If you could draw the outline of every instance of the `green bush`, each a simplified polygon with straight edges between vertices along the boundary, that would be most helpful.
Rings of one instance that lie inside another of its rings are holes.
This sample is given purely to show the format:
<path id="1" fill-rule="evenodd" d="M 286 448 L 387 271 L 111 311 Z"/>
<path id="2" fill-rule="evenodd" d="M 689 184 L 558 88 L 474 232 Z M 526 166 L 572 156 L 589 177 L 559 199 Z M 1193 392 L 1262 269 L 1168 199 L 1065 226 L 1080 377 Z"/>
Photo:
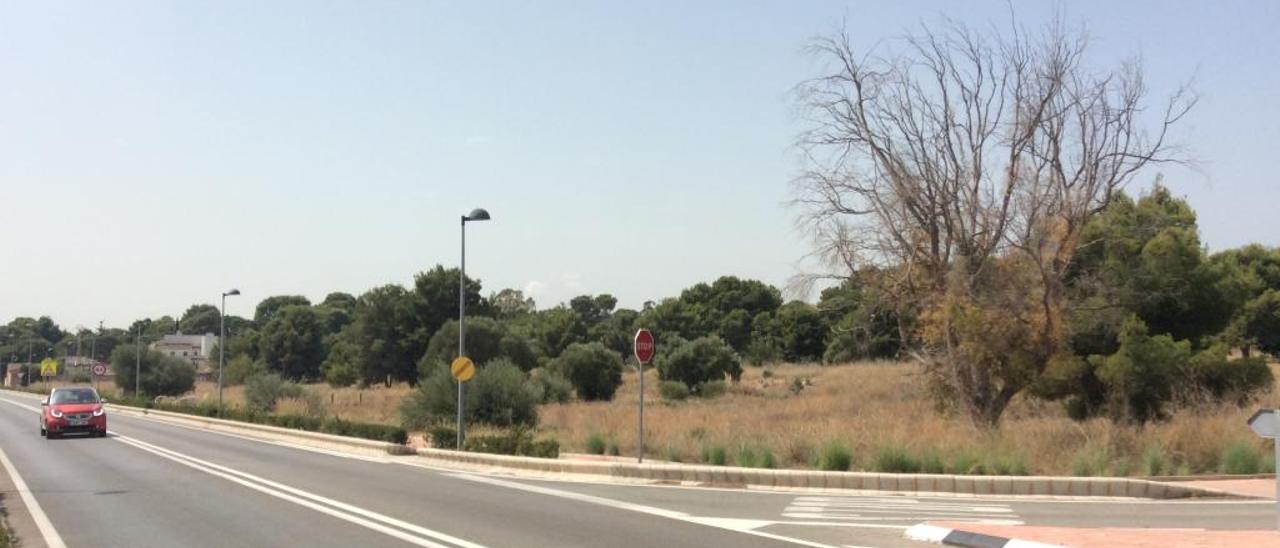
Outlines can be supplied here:
<path id="1" fill-rule="evenodd" d="M 555 359 L 550 362 L 549 369 L 568 379 L 573 385 L 579 397 L 586 401 L 611 400 L 622 381 L 623 362 L 620 355 L 597 342 L 591 343 L 576 343 L 569 346 Z"/>
<path id="2" fill-rule="evenodd" d="M 814 467 L 820 470 L 829 471 L 848 471 L 852 465 L 852 453 L 848 447 L 844 442 L 837 440 L 832 440 L 823 445 L 820 449 L 817 455 Z"/>
<path id="3" fill-rule="evenodd" d="M 920 471 L 922 465 L 901 447 L 896 445 L 885 445 L 880 448 L 873 460 L 873 469 L 880 472 L 893 473 L 916 473 Z"/>
<path id="4" fill-rule="evenodd" d="M 282 398 L 294 398 L 301 397 L 304 392 L 302 386 L 291 381 L 284 380 L 279 374 L 269 373 L 255 376 L 247 379 L 244 392 L 247 406 L 252 409 L 267 412 L 274 410 L 277 401 Z"/>
<path id="5" fill-rule="evenodd" d="M 444 449 L 457 449 L 457 431 L 456 426 L 450 426 L 438 425 L 432 427 L 427 430 L 427 434 L 430 440 L 432 447 Z"/>
<path id="6" fill-rule="evenodd" d="M 1223 450 L 1220 466 L 1222 472 L 1228 474 L 1260 474 L 1264 468 L 1263 458 L 1252 443 L 1238 441 L 1233 443 Z"/>
<path id="7" fill-rule="evenodd" d="M 515 365 L 504 359 L 496 359 L 478 369 L 474 377 L 466 383 L 464 418 L 469 423 L 480 423 L 498 426 L 535 425 L 537 421 L 537 406 L 541 397 L 539 388 Z M 457 384 L 450 373 L 448 364 L 440 363 L 428 378 L 422 381 L 417 388 L 403 399 L 400 408 L 401 421 L 405 427 L 416 429 L 455 418 L 457 411 Z"/>
<path id="8" fill-rule="evenodd" d="M 740 359 L 730 346 L 717 337 L 711 336 L 697 339 L 681 345 L 656 363 L 660 379 L 683 382 L 693 392 L 698 392 L 702 386 L 710 381 L 723 379 L 729 377 L 736 381 L 743 374 Z"/>
<path id="9" fill-rule="evenodd" d="M 743 467 L 772 469 L 776 467 L 776 460 L 774 455 L 770 449 L 766 447 L 755 447 L 748 445 L 742 445 L 739 449 L 736 460 L 737 465 Z"/>
<path id="10" fill-rule="evenodd" d="M 722 380 L 716 380 L 714 381 L 710 381 L 700 386 L 698 391 L 700 397 L 708 399 L 716 398 L 725 394 L 728 386 L 726 382 Z"/>
<path id="11" fill-rule="evenodd" d="M 689 389 L 684 383 L 676 381 L 662 381 L 659 385 L 659 391 L 660 395 L 664 400 L 671 401 L 682 401 L 688 398 L 690 394 Z"/>
<path id="12" fill-rule="evenodd" d="M 110 360 L 113 369 L 116 373 L 115 383 L 123 392 L 132 394 L 135 387 L 135 370 L 141 368 L 140 388 L 143 393 L 151 396 L 168 395 L 178 395 L 191 391 L 194 387 L 196 371 L 195 366 L 181 358 L 168 356 L 156 351 L 144 349 L 139 362 L 135 344 L 118 345 L 113 351 Z"/>
<path id="13" fill-rule="evenodd" d="M 1191 358 L 1190 365 L 1195 387 L 1201 390 L 1215 401 L 1225 401 L 1240 405 L 1246 405 L 1255 399 L 1258 395 L 1271 389 L 1274 383 L 1274 376 L 1265 358 L 1259 356 L 1230 360 L 1226 346 L 1216 345 L 1198 353 Z"/>
<path id="14" fill-rule="evenodd" d="M 604 435 L 597 433 L 590 433 L 585 441 L 586 451 L 589 454 L 604 455 L 606 447 L 606 441 Z"/>
<path id="15" fill-rule="evenodd" d="M 1144 475 L 1153 477 L 1167 474 L 1172 469 L 1168 461 L 1164 447 L 1158 444 L 1154 444 L 1147 447 L 1144 451 L 1142 456 L 1143 470 Z"/>
<path id="16" fill-rule="evenodd" d="M 539 402 L 544 403 L 566 403 L 572 399 L 573 391 L 573 385 L 560 374 L 541 368 L 536 368 L 530 372 L 530 379 L 538 389 L 540 394 Z"/>
<path id="17" fill-rule="evenodd" d="M 702 449 L 702 458 L 703 462 L 713 465 L 720 466 L 726 465 L 728 460 L 726 448 L 721 445 L 713 444 L 711 445 L 704 445 Z"/>
<path id="18" fill-rule="evenodd" d="M 344 387 L 354 385 L 360 380 L 359 358 L 359 348 L 345 336 L 339 335 L 333 343 L 321 367 L 322 374 L 326 383 L 333 387 Z"/>
<path id="19" fill-rule="evenodd" d="M 535 440 L 532 431 L 525 427 L 518 425 L 501 434 L 470 436 L 465 439 L 463 447 L 466 451 L 547 458 L 559 458 L 559 442 L 553 439 Z"/>
<path id="20" fill-rule="evenodd" d="M 224 385 L 229 386 L 242 385 L 249 379 L 256 376 L 262 375 L 268 373 L 264 362 L 254 360 L 247 355 L 241 354 L 230 360 L 226 363 L 223 373 L 223 381 Z"/>

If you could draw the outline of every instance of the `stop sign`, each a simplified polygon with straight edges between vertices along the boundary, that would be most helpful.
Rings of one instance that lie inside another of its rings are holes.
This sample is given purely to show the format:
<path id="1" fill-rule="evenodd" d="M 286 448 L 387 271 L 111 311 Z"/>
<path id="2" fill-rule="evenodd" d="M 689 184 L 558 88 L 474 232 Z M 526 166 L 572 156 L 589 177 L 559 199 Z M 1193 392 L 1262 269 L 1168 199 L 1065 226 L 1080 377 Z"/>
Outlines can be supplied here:
<path id="1" fill-rule="evenodd" d="M 646 329 L 641 329 L 637 331 L 634 340 L 634 354 L 640 364 L 649 364 L 654 355 L 656 347 L 654 338 L 650 331 Z"/>

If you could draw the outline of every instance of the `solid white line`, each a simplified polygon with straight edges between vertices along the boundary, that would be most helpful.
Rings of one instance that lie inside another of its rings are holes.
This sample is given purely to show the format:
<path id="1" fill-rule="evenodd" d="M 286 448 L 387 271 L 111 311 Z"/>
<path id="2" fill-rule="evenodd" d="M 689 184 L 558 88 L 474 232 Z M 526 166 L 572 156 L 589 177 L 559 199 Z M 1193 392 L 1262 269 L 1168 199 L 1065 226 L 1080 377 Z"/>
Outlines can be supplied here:
<path id="1" fill-rule="evenodd" d="M 10 477 L 24 504 L 49 548 L 65 548 L 65 544 L 23 479 L 2 449 L 0 449 L 0 462 Z"/>
<path id="2" fill-rule="evenodd" d="M 562 490 L 530 485 L 483 476 L 478 476 L 466 473 L 451 473 L 446 475 L 452 477 L 551 496 L 595 504 L 613 508 L 643 513 L 737 532 L 815 548 L 838 548 L 833 546 L 755 530 L 750 527 L 773 524 L 772 522 L 755 520 L 743 520 L 727 518 L 712 518 L 692 516 L 676 511 Z"/>
<path id="3" fill-rule="evenodd" d="M 203 460 L 133 438 L 116 434 L 117 439 L 142 446 L 180 459 L 184 459 L 219 472 L 232 475 L 301 497 L 390 525 L 466 548 L 485 548 L 484 546 L 372 511 L 286 485 L 227 467 Z"/>

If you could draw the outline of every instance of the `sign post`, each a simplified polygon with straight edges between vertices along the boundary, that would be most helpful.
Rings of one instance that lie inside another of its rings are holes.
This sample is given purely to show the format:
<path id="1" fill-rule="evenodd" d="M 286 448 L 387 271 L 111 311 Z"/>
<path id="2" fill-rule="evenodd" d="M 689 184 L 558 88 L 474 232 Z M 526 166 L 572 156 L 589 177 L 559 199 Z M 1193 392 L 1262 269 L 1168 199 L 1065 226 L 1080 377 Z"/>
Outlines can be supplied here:
<path id="1" fill-rule="evenodd" d="M 102 377 L 105 376 L 107 369 L 105 364 L 100 362 L 95 362 L 92 367 L 92 372 L 95 378 L 95 387 L 100 389 L 100 382 Z"/>
<path id="2" fill-rule="evenodd" d="M 464 383 L 470 380 L 475 375 L 475 367 L 473 361 L 469 358 L 465 356 L 459 356 L 453 360 L 450 367 L 452 376 L 458 381 L 457 416 L 456 450 L 461 450 L 463 441 L 463 419 L 464 397 Z"/>
<path id="3" fill-rule="evenodd" d="M 649 330 L 643 328 L 638 330 L 634 338 L 634 354 L 638 363 L 637 368 L 639 380 L 639 399 L 637 463 L 643 463 L 644 445 L 644 366 L 651 362 L 656 348 L 654 337 Z"/>
<path id="4" fill-rule="evenodd" d="M 1275 455 L 1278 463 L 1280 460 L 1280 425 L 1280 411 L 1269 409 L 1263 409 L 1256 412 L 1248 421 L 1249 427 L 1260 437 L 1272 439 L 1275 448 Z M 1277 523 L 1280 528 L 1280 475 L 1276 476 L 1277 510 Z"/>

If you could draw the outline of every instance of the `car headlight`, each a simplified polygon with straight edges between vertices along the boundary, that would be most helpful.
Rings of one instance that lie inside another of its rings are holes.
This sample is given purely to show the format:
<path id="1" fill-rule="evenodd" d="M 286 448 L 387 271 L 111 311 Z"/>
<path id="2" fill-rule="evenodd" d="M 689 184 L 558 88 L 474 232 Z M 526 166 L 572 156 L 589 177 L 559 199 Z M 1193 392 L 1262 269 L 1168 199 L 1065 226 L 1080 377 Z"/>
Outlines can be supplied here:
<path id="1" fill-rule="evenodd" d="M 95 417 L 103 416 L 105 413 L 105 408 L 99 408 L 95 409 L 92 414 Z"/>
<path id="2" fill-rule="evenodd" d="M 63 413 L 59 410 L 55 408 L 50 410 L 50 414 L 52 417 L 59 418 L 63 417 Z"/>

